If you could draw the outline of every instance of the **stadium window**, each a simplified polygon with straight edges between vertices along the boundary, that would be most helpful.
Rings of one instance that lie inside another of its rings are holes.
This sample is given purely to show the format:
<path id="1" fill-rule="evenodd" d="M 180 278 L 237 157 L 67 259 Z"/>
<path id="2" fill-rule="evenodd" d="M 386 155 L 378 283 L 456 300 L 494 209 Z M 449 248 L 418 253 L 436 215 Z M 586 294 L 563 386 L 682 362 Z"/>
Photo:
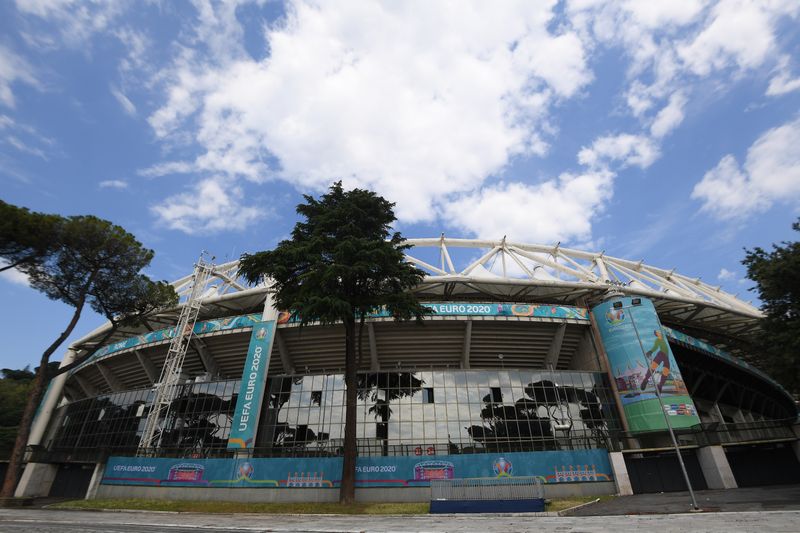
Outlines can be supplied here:
<path id="1" fill-rule="evenodd" d="M 434 389 L 432 388 L 423 388 L 423 403 L 430 404 L 434 403 Z"/>
<path id="2" fill-rule="evenodd" d="M 502 394 L 501 389 L 500 387 L 491 387 L 491 399 L 492 403 L 497 403 L 499 404 L 503 402 L 503 398 Z"/>

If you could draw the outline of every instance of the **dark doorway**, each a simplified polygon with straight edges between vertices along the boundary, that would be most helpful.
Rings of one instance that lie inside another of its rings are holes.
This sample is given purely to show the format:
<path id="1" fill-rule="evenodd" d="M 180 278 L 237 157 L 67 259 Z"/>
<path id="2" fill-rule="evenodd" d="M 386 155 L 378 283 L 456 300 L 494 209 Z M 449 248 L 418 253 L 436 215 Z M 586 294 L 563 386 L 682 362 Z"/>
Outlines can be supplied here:
<path id="1" fill-rule="evenodd" d="M 747 487 L 778 484 L 790 484 L 797 483 L 800 478 L 800 463 L 792 448 L 790 443 L 768 444 L 726 447 L 725 452 L 732 471 L 739 487 Z"/>
<path id="2" fill-rule="evenodd" d="M 93 473 L 95 464 L 61 464 L 59 467 L 49 493 L 50 497 L 79 498 L 85 498 Z"/>
<path id="3" fill-rule="evenodd" d="M 668 452 L 637 453 L 625 454 L 625 460 L 633 492 L 637 494 L 642 493 L 674 492 L 688 490 L 675 452 Z M 707 489 L 707 485 L 694 450 L 681 450 L 682 456 L 694 491 Z"/>

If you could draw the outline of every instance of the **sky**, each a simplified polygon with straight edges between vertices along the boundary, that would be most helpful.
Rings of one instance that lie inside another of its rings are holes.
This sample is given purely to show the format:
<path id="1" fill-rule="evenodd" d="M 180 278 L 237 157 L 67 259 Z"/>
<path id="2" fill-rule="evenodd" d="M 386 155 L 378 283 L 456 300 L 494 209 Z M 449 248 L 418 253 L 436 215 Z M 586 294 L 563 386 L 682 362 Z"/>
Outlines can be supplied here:
<path id="1" fill-rule="evenodd" d="M 93 214 L 123 226 L 156 254 L 147 274 L 171 281 L 189 273 L 201 250 L 209 250 L 221 262 L 274 246 L 289 235 L 303 194 L 321 195 L 333 181 L 374 190 L 396 204 L 397 229 L 407 237 L 485 238 L 567 246 L 635 260 L 703 279 L 747 300 L 755 298 L 741 262 L 746 249 L 798 238 L 790 228 L 800 213 L 800 3 L 795 0 L 690 0 L 446 2 L 288 1 L 3 0 L 0 4 L 0 199 L 38 211 L 70 215 Z M 35 366 L 43 350 L 65 328 L 72 310 L 30 289 L 23 274 L 11 270 L 0 276 L 0 367 Z M 70 342 L 101 324 L 101 318 L 86 312 Z"/>

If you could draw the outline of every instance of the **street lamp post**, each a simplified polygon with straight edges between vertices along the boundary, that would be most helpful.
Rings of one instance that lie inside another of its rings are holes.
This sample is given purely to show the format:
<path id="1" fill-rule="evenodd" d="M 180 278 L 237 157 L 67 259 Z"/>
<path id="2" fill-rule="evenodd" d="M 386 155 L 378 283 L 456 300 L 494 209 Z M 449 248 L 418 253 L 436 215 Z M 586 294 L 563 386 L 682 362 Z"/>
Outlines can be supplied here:
<path id="1" fill-rule="evenodd" d="M 680 465 L 686 485 L 690 494 L 693 511 L 700 511 L 695 496 L 680 450 L 678 443 L 667 413 L 664 404 L 660 391 L 655 380 L 655 372 L 650 372 L 650 380 L 655 390 L 660 407 Z M 633 306 L 622 306 L 629 309 L 629 314 L 634 331 L 643 356 L 647 364 L 648 369 L 651 362 L 647 355 L 635 321 L 634 314 L 631 310 Z"/>

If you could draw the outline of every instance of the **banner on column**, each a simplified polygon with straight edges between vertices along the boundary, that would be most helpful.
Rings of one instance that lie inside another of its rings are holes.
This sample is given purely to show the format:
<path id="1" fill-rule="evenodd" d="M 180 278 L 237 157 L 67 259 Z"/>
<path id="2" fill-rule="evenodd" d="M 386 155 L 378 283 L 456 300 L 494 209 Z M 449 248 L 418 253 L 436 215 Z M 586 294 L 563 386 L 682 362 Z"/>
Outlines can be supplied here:
<path id="1" fill-rule="evenodd" d="M 254 444 L 265 386 L 271 351 L 275 333 L 276 322 L 272 320 L 254 324 L 246 360 L 228 442 L 228 449 L 252 448 Z"/>
<path id="2" fill-rule="evenodd" d="M 652 302 L 645 298 L 637 298 L 638 304 L 633 306 L 631 297 L 612 299 L 593 308 L 592 313 L 599 330 L 609 362 L 609 367 L 618 389 L 627 421 L 632 432 L 642 432 L 668 429 L 662 411 L 668 415 L 672 428 L 685 428 L 701 423 L 670 348 Z M 656 386 L 661 395 L 663 407 L 657 396 Z"/>

